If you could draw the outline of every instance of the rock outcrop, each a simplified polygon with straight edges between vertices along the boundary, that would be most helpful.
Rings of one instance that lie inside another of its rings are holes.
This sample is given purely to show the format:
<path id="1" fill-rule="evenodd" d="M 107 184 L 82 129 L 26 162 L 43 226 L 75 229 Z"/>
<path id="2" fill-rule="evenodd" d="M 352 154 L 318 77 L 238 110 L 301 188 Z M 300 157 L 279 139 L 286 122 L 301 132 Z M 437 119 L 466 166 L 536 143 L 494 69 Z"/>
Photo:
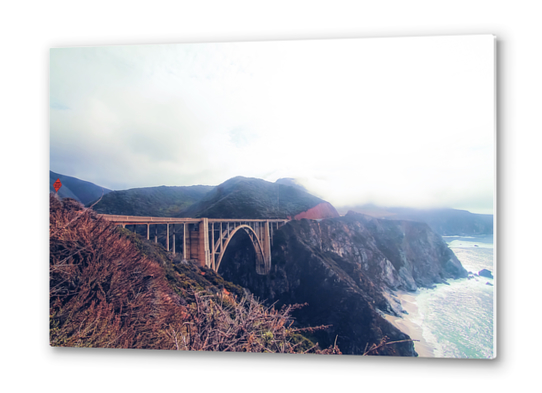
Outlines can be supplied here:
<path id="1" fill-rule="evenodd" d="M 304 218 L 309 219 L 319 219 L 332 218 L 339 217 L 339 213 L 337 211 L 329 202 L 323 202 L 305 211 L 294 216 L 294 220 L 299 220 Z"/>
<path id="2" fill-rule="evenodd" d="M 219 273 L 226 279 L 248 288 L 261 299 L 279 304 L 309 303 L 295 313 L 300 326 L 333 325 L 328 329 L 315 332 L 313 338 L 325 347 L 335 342 L 344 354 L 361 354 L 373 344 L 378 345 L 386 337 L 389 342 L 408 339 L 407 335 L 398 330 L 382 317 L 382 313 L 397 315 L 397 307 L 389 303 L 387 293 L 396 290 L 414 291 L 419 287 L 428 287 L 451 278 L 467 277 L 467 273 L 445 242 L 425 224 L 413 222 L 381 220 L 355 213 L 350 213 L 345 216 L 321 221 L 303 220 L 290 222 L 275 233 L 272 251 L 272 266 L 270 274 L 262 277 L 254 273 L 254 253 L 249 239 L 240 236 L 233 239 L 223 261 Z M 416 356 L 412 342 L 403 342 L 384 346 L 377 352 L 381 355 Z"/>
<path id="3" fill-rule="evenodd" d="M 490 271 L 486 269 L 483 269 L 478 272 L 478 274 L 479 276 L 493 279 L 494 278 L 491 272 L 492 271 Z"/>

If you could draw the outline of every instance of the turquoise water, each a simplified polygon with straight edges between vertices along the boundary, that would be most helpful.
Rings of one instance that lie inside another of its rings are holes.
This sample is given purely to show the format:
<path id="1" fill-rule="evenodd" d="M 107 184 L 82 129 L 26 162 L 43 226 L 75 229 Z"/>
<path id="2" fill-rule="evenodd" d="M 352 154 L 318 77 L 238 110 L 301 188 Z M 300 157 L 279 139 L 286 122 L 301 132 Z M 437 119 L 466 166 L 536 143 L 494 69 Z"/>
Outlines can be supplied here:
<path id="1" fill-rule="evenodd" d="M 433 289 L 420 289 L 416 297 L 419 314 L 416 319 L 416 323 L 422 327 L 424 339 L 434 347 L 435 357 L 458 358 L 491 358 L 495 357 L 494 344 L 494 314 L 495 284 L 493 279 L 473 275 L 472 279 L 449 280 L 449 285 L 441 284 Z M 495 275 L 493 260 L 493 236 L 482 237 L 443 237 L 467 271 L 477 273 L 483 269 L 488 269 Z"/>

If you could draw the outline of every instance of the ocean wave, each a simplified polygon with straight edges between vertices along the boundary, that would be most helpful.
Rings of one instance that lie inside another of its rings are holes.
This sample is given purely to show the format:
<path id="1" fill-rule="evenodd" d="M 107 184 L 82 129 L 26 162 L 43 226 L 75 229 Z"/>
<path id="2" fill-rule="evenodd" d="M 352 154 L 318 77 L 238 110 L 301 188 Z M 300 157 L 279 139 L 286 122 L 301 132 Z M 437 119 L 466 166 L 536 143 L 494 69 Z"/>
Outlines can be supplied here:
<path id="1" fill-rule="evenodd" d="M 475 276 L 470 279 L 449 280 L 449 285 L 439 284 L 433 289 L 420 289 L 415 297 L 418 310 L 417 315 L 410 316 L 412 321 L 420 324 L 424 340 L 433 347 L 435 357 L 456 358 L 492 358 L 494 353 L 494 294 L 493 279 L 484 277 Z M 466 248 L 453 250 L 466 269 L 477 272 L 483 268 L 493 271 L 493 251 L 488 248 Z"/>

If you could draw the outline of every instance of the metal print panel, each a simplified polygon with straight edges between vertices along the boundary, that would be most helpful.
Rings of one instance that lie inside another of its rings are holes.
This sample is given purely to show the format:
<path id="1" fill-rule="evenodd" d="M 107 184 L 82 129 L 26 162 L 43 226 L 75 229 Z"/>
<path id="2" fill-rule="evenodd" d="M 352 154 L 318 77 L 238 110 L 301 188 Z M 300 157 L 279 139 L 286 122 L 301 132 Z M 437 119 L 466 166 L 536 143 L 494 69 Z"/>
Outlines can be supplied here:
<path id="1" fill-rule="evenodd" d="M 75 347 L 455 358 L 495 358 L 496 267 L 494 249 L 495 153 L 495 37 L 490 35 L 215 43 L 56 48 L 50 51 L 50 346 Z"/>

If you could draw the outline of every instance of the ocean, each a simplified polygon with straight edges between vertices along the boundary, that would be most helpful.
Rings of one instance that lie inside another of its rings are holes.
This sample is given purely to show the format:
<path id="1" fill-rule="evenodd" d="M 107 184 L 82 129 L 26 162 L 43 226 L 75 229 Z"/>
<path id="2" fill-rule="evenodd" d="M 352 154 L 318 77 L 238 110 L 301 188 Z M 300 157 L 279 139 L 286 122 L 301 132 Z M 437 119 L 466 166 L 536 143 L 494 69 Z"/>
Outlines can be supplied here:
<path id="1" fill-rule="evenodd" d="M 433 289 L 420 288 L 414 296 L 418 309 L 417 315 L 406 317 L 421 328 L 423 337 L 428 344 L 433 348 L 434 356 L 441 358 L 494 358 L 496 353 L 494 344 L 495 334 L 494 316 L 495 296 L 495 286 L 494 279 L 477 276 L 478 272 L 483 269 L 488 269 L 495 276 L 494 261 L 493 235 L 472 237 L 443 237 L 467 271 L 474 273 L 469 279 L 449 280 L 450 285 L 440 284 Z"/>

